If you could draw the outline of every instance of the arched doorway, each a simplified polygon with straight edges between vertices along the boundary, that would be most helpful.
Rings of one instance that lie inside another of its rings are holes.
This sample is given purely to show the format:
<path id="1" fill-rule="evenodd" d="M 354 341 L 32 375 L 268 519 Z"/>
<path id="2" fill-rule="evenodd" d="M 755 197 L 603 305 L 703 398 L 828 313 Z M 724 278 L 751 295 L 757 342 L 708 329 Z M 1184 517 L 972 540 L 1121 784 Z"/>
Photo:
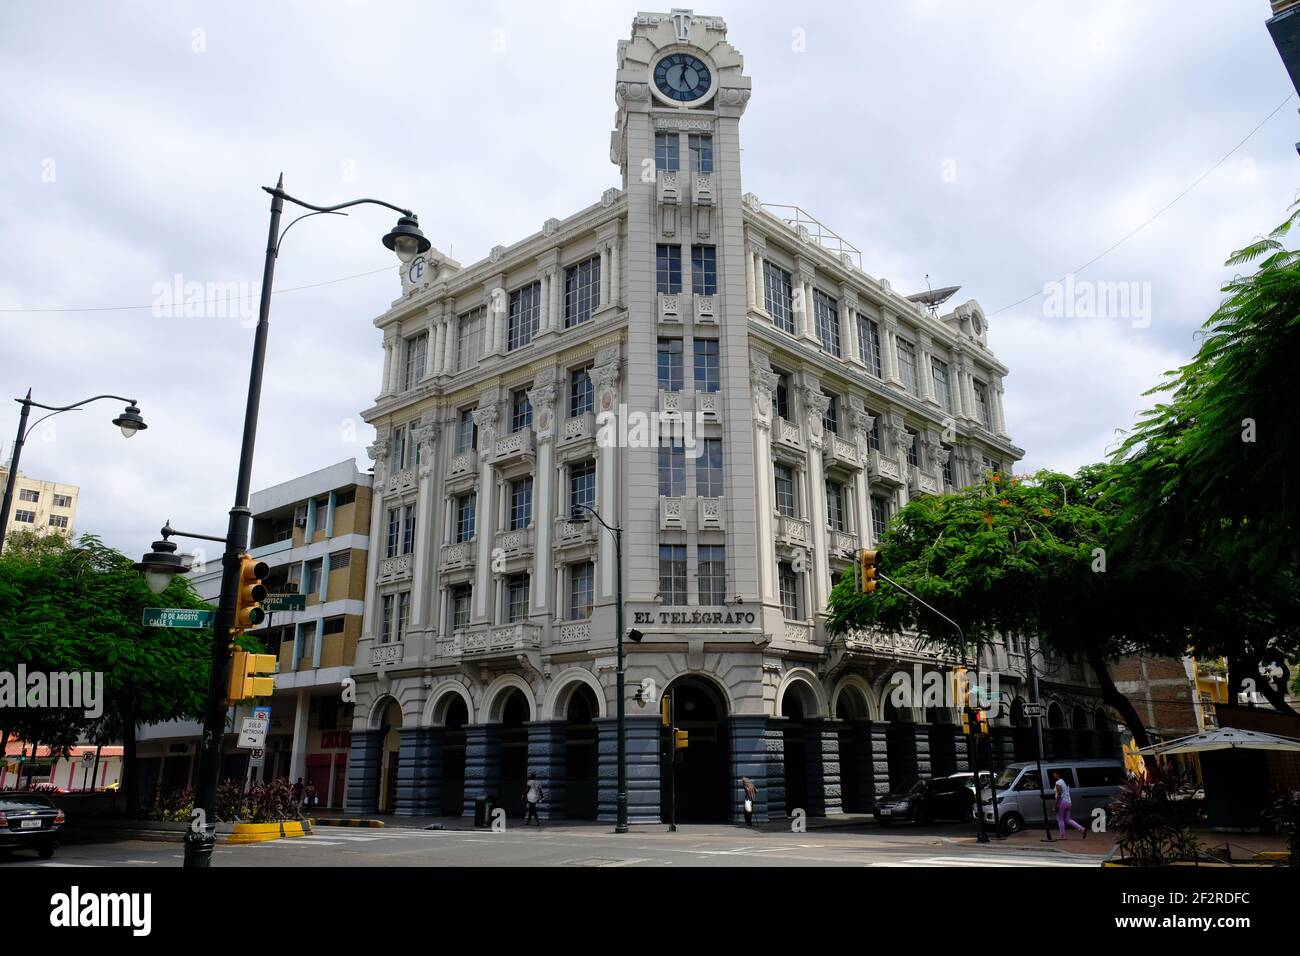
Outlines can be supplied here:
<path id="1" fill-rule="evenodd" d="M 1090 728 L 1087 712 L 1082 706 L 1074 705 L 1071 714 L 1071 722 L 1075 744 L 1076 756 L 1083 758 L 1090 758 L 1094 756 L 1094 735 Z"/>
<path id="2" fill-rule="evenodd" d="M 384 708 L 380 719 L 379 736 L 381 741 L 380 756 L 378 798 L 377 813 L 389 814 L 395 811 L 400 751 L 400 730 L 402 726 L 402 714 L 400 706 L 396 700 L 390 698 Z"/>
<path id="3" fill-rule="evenodd" d="M 524 813 L 524 800 L 527 778 L 528 734 L 525 724 L 530 718 L 530 705 L 523 692 L 517 688 L 511 688 L 500 705 L 501 723 L 501 754 L 499 791 L 496 795 L 496 805 L 503 807 L 508 816 L 522 817 Z"/>
<path id="4" fill-rule="evenodd" d="M 440 813 L 445 816 L 461 816 L 464 809 L 466 736 L 464 729 L 469 719 L 468 709 L 465 700 L 458 694 L 449 694 L 446 702 L 442 720 L 443 729 L 442 744 L 442 773 L 440 787 Z"/>
<path id="5" fill-rule="evenodd" d="M 780 705 L 780 715 L 785 719 L 782 724 L 784 763 L 785 811 L 788 815 L 799 808 L 807 812 L 809 805 L 806 729 L 805 720 L 816 716 L 815 703 L 806 685 L 799 682 L 791 682 L 784 691 Z"/>
<path id="6" fill-rule="evenodd" d="M 849 685 L 842 689 L 835 701 L 835 717 L 841 722 L 839 731 L 840 743 L 842 805 L 845 813 L 864 813 L 873 811 L 875 797 L 870 714 L 869 705 L 861 689 Z"/>
<path id="7" fill-rule="evenodd" d="M 899 792 L 917 778 L 918 772 L 914 720 L 910 708 L 896 706 L 891 700 L 886 699 L 882 709 L 888 725 L 886 735 L 890 791 Z"/>
<path id="8" fill-rule="evenodd" d="M 672 697 L 676 728 L 687 731 L 689 746 L 675 753 L 666 728 L 661 733 L 661 762 L 660 793 L 666 796 L 669 792 L 668 759 L 675 759 L 676 818 L 678 822 L 724 822 L 730 820 L 729 739 L 727 731 L 727 709 L 725 699 L 719 689 L 706 679 L 687 675 L 674 681 L 665 689 Z M 666 820 L 668 800 L 661 801 L 661 816 Z"/>
<path id="9" fill-rule="evenodd" d="M 599 715 L 599 704 L 590 686 L 579 682 L 571 693 L 566 708 L 564 816 L 569 819 L 595 820 L 597 816 L 598 804 L 598 753 L 596 720 Z"/>
<path id="10" fill-rule="evenodd" d="M 1072 755 L 1069 740 L 1069 735 L 1064 708 L 1057 702 L 1052 702 L 1047 709 L 1047 723 L 1049 730 L 1051 757 L 1055 759 L 1067 758 Z"/>
<path id="11" fill-rule="evenodd" d="M 927 732 L 930 751 L 931 776 L 936 778 L 950 775 L 966 768 L 958 766 L 957 753 L 957 740 L 961 730 L 960 726 L 953 722 L 952 709 L 945 707 L 927 707 L 925 711 L 925 720 L 928 726 Z"/>

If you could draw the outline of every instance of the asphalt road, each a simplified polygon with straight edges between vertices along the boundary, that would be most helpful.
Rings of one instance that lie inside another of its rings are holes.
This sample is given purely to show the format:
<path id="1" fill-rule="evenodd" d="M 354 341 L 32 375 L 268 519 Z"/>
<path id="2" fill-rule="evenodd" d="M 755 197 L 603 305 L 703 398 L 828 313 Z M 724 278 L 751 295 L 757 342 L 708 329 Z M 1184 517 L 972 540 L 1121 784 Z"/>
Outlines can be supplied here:
<path id="1" fill-rule="evenodd" d="M 934 831 L 846 832 L 828 828 L 799 834 L 766 832 L 721 826 L 683 826 L 673 835 L 658 827 L 639 828 L 620 836 L 601 826 L 555 826 L 539 829 L 512 828 L 500 833 L 478 830 L 432 831 L 399 827 L 367 829 L 319 827 L 313 836 L 237 846 L 217 845 L 213 866 L 296 867 L 371 866 L 582 866 L 793 867 L 804 866 L 961 867 L 999 866 L 1022 867 L 1098 866 L 1097 857 L 1080 857 L 1050 849 L 1023 849 L 994 844 L 979 846 L 955 832 L 949 835 Z M 0 862 L 0 874 L 24 867 L 179 867 L 182 849 L 176 844 L 131 840 L 60 847 L 52 861 L 40 861 L 31 852 L 19 852 Z"/>

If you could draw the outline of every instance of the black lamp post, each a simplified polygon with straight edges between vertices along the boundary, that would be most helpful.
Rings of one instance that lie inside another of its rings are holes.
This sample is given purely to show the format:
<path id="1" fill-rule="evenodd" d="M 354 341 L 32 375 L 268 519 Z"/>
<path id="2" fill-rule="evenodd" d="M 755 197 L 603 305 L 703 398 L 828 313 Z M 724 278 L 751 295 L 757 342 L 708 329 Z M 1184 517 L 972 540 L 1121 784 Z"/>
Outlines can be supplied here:
<path id="1" fill-rule="evenodd" d="M 571 507 L 570 521 L 583 524 L 588 520 L 584 512 L 594 516 L 604 529 L 612 533 L 615 540 L 617 594 L 616 598 L 617 662 L 616 684 L 617 754 L 616 833 L 628 833 L 628 815 L 626 740 L 625 677 L 624 641 L 624 602 L 622 568 L 622 529 L 609 525 L 592 507 L 578 502 Z"/>
<path id="2" fill-rule="evenodd" d="M 275 263 L 284 234 L 299 220 L 315 215 L 337 213 L 342 209 L 365 204 L 378 205 L 400 213 L 398 223 L 382 240 L 404 264 L 432 247 L 419 229 L 417 216 L 409 210 L 376 199 L 358 199 L 331 206 L 317 206 L 298 199 L 284 192 L 282 174 L 274 188 L 262 187 L 272 198 L 268 239 L 250 375 L 234 504 L 229 513 L 228 532 L 224 538 L 210 538 L 225 542 L 220 594 L 213 630 L 210 678 L 204 711 L 204 723 L 195 806 L 197 812 L 185 839 L 184 866 L 189 867 L 210 867 L 216 826 L 216 796 L 220 775 L 226 711 L 225 700 L 232 643 L 236 633 L 236 604 L 239 590 L 240 560 L 249 539 L 251 517 L 248 502 L 269 322 L 269 310 Z M 286 201 L 310 211 L 280 229 L 281 215 Z M 175 564 L 168 561 L 150 561 L 147 556 L 145 573 L 164 572 Z M 152 558 L 162 553 L 156 543 Z"/>
<path id="3" fill-rule="evenodd" d="M 130 438 L 137 432 L 147 428 L 135 399 L 128 399 L 113 395 L 98 395 L 67 406 L 50 406 L 32 401 L 30 388 L 25 398 L 15 399 L 22 407 L 20 419 L 9 466 L 2 506 L 0 506 L 0 550 L 2 550 L 19 467 L 22 449 L 29 434 L 40 422 L 63 412 L 78 410 L 89 403 L 103 399 L 111 399 L 128 403 L 123 411 L 112 423 L 118 425 L 124 437 Z M 48 410 L 49 414 L 43 416 L 28 426 L 30 411 L 33 407 Z"/>

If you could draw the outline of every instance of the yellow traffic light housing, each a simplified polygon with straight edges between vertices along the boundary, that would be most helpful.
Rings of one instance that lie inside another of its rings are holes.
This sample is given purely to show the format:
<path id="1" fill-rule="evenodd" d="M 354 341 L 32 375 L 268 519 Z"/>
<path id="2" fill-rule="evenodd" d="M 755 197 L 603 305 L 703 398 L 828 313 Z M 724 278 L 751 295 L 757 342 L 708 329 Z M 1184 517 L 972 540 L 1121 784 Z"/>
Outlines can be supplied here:
<path id="1" fill-rule="evenodd" d="M 234 630 L 239 634 L 247 629 L 259 626 L 265 620 L 266 614 L 260 603 L 266 599 L 268 591 L 262 581 L 269 575 L 269 566 L 264 562 L 258 561 L 249 555 L 245 554 L 240 556 L 240 571 L 236 601 Z"/>
<path id="2" fill-rule="evenodd" d="M 669 694 L 664 694 L 661 700 L 661 725 L 664 727 L 669 727 L 671 723 L 671 698 Z"/>
<path id="3" fill-rule="evenodd" d="M 878 559 L 878 550 L 862 549 L 859 553 L 859 593 L 871 593 L 875 591 L 877 586 L 876 578 Z"/>
<path id="4" fill-rule="evenodd" d="M 230 678 L 227 697 L 228 703 L 232 704 L 253 698 L 268 697 L 274 693 L 274 675 L 277 668 L 277 657 L 269 654 L 258 654 L 237 650 L 232 654 Z"/>
<path id="5" fill-rule="evenodd" d="M 687 730 L 677 729 L 675 737 L 675 750 L 679 750 L 686 749 L 689 745 L 689 736 Z"/>

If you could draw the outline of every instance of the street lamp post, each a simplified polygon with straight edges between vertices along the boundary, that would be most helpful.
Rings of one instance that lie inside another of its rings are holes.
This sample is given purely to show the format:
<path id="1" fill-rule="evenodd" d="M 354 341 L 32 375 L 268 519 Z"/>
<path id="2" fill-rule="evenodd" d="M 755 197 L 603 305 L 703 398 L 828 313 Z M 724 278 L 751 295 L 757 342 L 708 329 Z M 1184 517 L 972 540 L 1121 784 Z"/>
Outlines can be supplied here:
<path id="1" fill-rule="evenodd" d="M 98 395 L 67 406 L 50 406 L 32 401 L 30 387 L 25 398 L 15 399 L 22 407 L 18 428 L 9 465 L 3 501 L 0 511 L 0 550 L 3 550 L 4 538 L 7 531 L 8 518 L 12 504 L 22 450 L 27 437 L 37 424 L 60 413 L 76 410 L 94 401 L 109 399 L 126 402 L 128 407 L 112 422 L 120 427 L 124 437 L 130 438 L 137 432 L 147 428 L 135 399 L 128 399 L 114 395 Z M 28 426 L 27 422 L 32 408 L 48 410 L 49 414 L 43 416 Z"/>
<path id="2" fill-rule="evenodd" d="M 587 519 L 583 511 L 590 513 L 608 531 L 614 535 L 616 549 L 616 636 L 617 658 L 616 689 L 617 780 L 616 803 L 616 833 L 627 833 L 629 829 L 628 811 L 626 745 L 624 627 L 624 603 L 622 569 L 622 529 L 609 525 L 592 507 L 578 502 L 572 506 L 570 520 L 584 523 Z"/>
<path id="3" fill-rule="evenodd" d="M 216 798 L 220 775 L 226 711 L 225 699 L 232 642 L 236 632 L 236 609 L 240 580 L 241 557 L 249 539 L 251 514 L 248 503 L 269 323 L 269 311 L 275 264 L 284 234 L 297 222 L 309 216 L 336 213 L 353 206 L 368 204 L 385 207 L 401 214 L 397 224 L 382 240 L 405 263 L 432 247 L 418 227 L 418 219 L 412 211 L 376 199 L 358 199 L 331 206 L 318 206 L 298 199 L 284 192 L 282 174 L 275 187 L 262 187 L 272 197 L 259 310 L 248 389 L 234 505 L 230 511 L 223 558 L 220 594 L 213 629 L 210 676 L 205 705 L 194 819 L 185 837 L 184 866 L 189 867 L 210 867 L 215 834 Z M 281 215 L 286 201 L 308 210 L 280 231 Z"/>

